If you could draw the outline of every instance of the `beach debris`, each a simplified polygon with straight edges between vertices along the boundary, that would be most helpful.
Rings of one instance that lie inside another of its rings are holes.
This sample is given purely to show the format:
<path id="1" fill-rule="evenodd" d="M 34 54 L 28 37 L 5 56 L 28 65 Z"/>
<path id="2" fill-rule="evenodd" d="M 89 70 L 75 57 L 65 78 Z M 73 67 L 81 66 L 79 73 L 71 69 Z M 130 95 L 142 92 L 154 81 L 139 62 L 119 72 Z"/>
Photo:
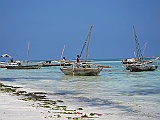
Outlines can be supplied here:
<path id="1" fill-rule="evenodd" d="M 57 100 L 57 102 L 64 102 L 61 100 Z"/>
<path id="2" fill-rule="evenodd" d="M 90 116 L 95 116 L 93 115 L 101 116 L 103 114 L 97 113 L 90 113 Z"/>
<path id="3" fill-rule="evenodd" d="M 78 108 L 78 110 L 83 110 L 83 108 Z"/>
<path id="4" fill-rule="evenodd" d="M 81 112 L 76 112 L 76 114 L 84 114 Z"/>
<path id="5" fill-rule="evenodd" d="M 57 117 L 60 118 L 62 116 L 58 114 Z"/>
<path id="6" fill-rule="evenodd" d="M 88 115 L 84 114 L 86 115 L 80 116 L 83 118 L 88 118 Z"/>

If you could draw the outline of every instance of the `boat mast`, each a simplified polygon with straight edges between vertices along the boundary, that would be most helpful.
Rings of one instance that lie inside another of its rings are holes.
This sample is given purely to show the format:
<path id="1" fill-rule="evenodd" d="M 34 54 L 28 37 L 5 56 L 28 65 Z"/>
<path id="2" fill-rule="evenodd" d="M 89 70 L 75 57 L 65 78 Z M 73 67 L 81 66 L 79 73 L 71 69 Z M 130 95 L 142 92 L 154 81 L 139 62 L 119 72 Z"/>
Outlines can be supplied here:
<path id="1" fill-rule="evenodd" d="M 30 40 L 28 43 L 28 47 L 26 59 L 26 63 L 28 64 L 28 57 L 30 49 Z"/>
<path id="2" fill-rule="evenodd" d="M 89 45 L 91 32 L 93 25 L 90 27 L 90 29 L 87 39 L 86 52 L 85 58 L 85 62 L 87 62 L 88 53 L 88 49 Z"/>
<path id="3" fill-rule="evenodd" d="M 64 54 L 65 46 L 65 45 L 64 46 L 62 50 L 61 58 L 61 60 Z"/>
<path id="4" fill-rule="evenodd" d="M 62 60 L 63 54 L 64 56 L 65 44 L 64 47 L 63 47 L 61 56 L 60 65 L 61 67 Z"/>
<path id="5" fill-rule="evenodd" d="M 137 38 L 135 27 L 133 25 L 134 32 L 134 36 L 136 44 L 136 49 L 135 56 L 139 59 L 141 60 L 143 57 L 143 55 L 142 55 L 140 47 L 138 41 L 138 36 Z"/>
<path id="6" fill-rule="evenodd" d="M 147 43 L 145 43 L 143 49 L 142 56 L 144 56 L 145 48 L 146 50 Z"/>

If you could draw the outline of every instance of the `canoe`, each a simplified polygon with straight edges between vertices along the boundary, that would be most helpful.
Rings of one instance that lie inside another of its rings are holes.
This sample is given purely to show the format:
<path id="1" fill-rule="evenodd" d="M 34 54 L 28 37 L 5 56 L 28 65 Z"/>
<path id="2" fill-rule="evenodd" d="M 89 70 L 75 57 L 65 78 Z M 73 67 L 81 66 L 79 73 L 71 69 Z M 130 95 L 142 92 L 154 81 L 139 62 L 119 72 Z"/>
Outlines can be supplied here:
<path id="1" fill-rule="evenodd" d="M 59 69 L 66 75 L 70 75 L 81 76 L 96 76 L 102 71 L 103 67 L 91 68 L 76 68 L 72 67 L 74 68 L 68 68 L 64 67 Z"/>

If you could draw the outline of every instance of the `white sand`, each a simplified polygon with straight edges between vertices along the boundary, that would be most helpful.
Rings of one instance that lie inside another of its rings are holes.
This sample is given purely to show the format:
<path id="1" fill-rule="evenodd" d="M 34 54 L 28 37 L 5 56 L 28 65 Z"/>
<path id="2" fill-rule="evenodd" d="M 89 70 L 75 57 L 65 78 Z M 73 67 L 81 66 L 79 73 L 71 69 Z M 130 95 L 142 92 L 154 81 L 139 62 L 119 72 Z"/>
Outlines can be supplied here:
<path id="1" fill-rule="evenodd" d="M 19 99 L 15 96 L 10 96 L 8 93 L 0 92 L 0 120 L 42 120 L 46 119 L 47 115 L 46 111 L 40 108 L 37 109 L 37 108 L 30 106 L 28 105 L 30 104 L 22 100 L 17 100 Z"/>
<path id="2" fill-rule="evenodd" d="M 9 93 L 5 93 L 1 91 L 0 92 L 0 120 L 45 120 L 52 119 L 57 120 L 55 119 L 61 120 L 65 120 L 69 119 L 66 117 L 70 117 L 74 118 L 82 116 L 84 113 L 85 112 L 86 113 L 90 111 L 94 111 L 89 108 L 86 110 L 90 110 L 89 111 L 83 110 L 78 112 L 83 113 L 83 114 L 61 114 L 55 113 L 59 111 L 50 110 L 46 108 L 34 107 L 32 105 L 33 102 L 27 101 L 19 100 L 17 96 L 10 95 Z M 106 116 L 104 115 L 100 116 L 96 116 L 97 118 L 89 119 L 94 120 L 104 120 L 109 118 L 111 120 L 112 117 L 112 120 L 116 120 L 121 119 L 116 116 L 111 115 L 113 114 L 109 114 Z M 74 105 L 69 106 L 72 108 L 73 107 L 74 109 Z M 82 119 L 86 120 L 89 118 L 84 118 Z M 62 117 L 58 117 L 59 114 Z M 78 120 L 80 120 L 79 118 Z"/>
<path id="3" fill-rule="evenodd" d="M 14 96 L 8 93 L 7 93 L 0 91 L 0 120 L 44 120 L 48 119 L 61 120 L 66 120 L 69 118 L 67 117 L 76 118 L 80 117 L 84 114 L 68 114 L 59 113 L 57 112 L 62 112 L 64 111 L 56 110 L 52 110 L 47 108 L 35 107 L 31 106 L 36 104 L 32 101 L 27 101 L 19 100 L 18 96 Z M 57 116 L 60 115 L 60 117 Z M 72 107 L 74 107 L 73 105 Z"/>

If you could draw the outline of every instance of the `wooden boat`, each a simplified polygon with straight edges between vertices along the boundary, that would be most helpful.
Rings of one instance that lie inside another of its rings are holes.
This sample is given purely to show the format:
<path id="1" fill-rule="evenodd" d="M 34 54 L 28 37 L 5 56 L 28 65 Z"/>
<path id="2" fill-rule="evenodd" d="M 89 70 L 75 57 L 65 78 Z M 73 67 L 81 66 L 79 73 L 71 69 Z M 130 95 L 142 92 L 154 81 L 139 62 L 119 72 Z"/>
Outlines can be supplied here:
<path id="1" fill-rule="evenodd" d="M 135 64 L 142 61 L 143 57 L 143 56 L 140 46 L 139 47 L 138 37 L 137 37 L 135 28 L 133 25 L 134 33 L 134 37 L 136 45 L 136 47 L 135 58 L 131 58 L 125 59 L 122 60 L 122 65 L 125 66 L 127 70 L 127 67 L 126 66 L 130 65 L 131 64 Z M 144 53 L 144 52 L 143 51 L 143 53 Z"/>
<path id="2" fill-rule="evenodd" d="M 75 67 L 69 68 L 64 67 L 59 69 L 66 75 L 71 75 L 75 76 L 73 75 L 78 76 L 96 76 L 102 71 L 103 67 L 89 68 L 84 68 L 80 67 L 82 68 L 76 68 L 78 67 L 74 68 Z"/>
<path id="3" fill-rule="evenodd" d="M 141 63 L 137 64 L 131 64 L 126 67 L 132 72 L 136 72 L 149 71 L 153 71 L 157 69 L 158 67 L 158 65 L 152 65 L 144 63 Z"/>
<path id="4" fill-rule="evenodd" d="M 122 60 L 122 64 L 126 69 L 131 71 L 132 72 L 148 71 L 152 71 L 157 69 L 158 67 L 158 63 L 156 64 L 152 64 L 160 58 L 158 57 L 154 59 L 148 60 L 144 60 L 143 54 L 144 54 L 144 50 L 143 49 L 143 53 L 142 51 L 139 45 L 138 38 L 136 34 L 136 31 L 133 25 L 134 31 L 134 36 L 136 44 L 136 47 L 135 58 L 126 59 Z M 144 48 L 146 47 L 146 43 L 145 46 Z"/>
<path id="5" fill-rule="evenodd" d="M 0 56 L 0 58 L 4 58 L 11 59 L 4 62 L 0 62 L 0 68 L 6 68 L 8 66 L 19 66 L 21 63 L 21 61 L 13 61 L 13 59 L 10 55 L 6 54 L 4 54 Z"/>
<path id="6" fill-rule="evenodd" d="M 23 69 L 40 69 L 41 67 L 41 65 L 21 65 L 17 66 L 8 66 L 5 68 L 10 69 L 20 69 L 18 70 Z"/>
<path id="7" fill-rule="evenodd" d="M 60 63 L 57 61 L 54 62 L 48 61 L 40 63 L 42 64 L 42 67 L 46 67 L 57 66 L 71 66 L 71 63 L 68 61 L 62 62 L 64 63 Z"/>
<path id="8" fill-rule="evenodd" d="M 57 66 L 71 66 L 71 64 L 69 63 L 65 64 L 42 64 L 42 67 L 46 67 Z"/>
<path id="9" fill-rule="evenodd" d="M 40 69 L 42 65 L 36 64 L 32 65 L 34 64 L 28 65 L 28 57 L 30 49 L 30 41 L 28 42 L 28 46 L 27 55 L 26 64 L 21 64 L 21 63 L 17 66 L 8 66 L 5 68 L 10 69 L 14 69 L 18 70 L 25 69 Z"/>
<path id="10" fill-rule="evenodd" d="M 16 62 L 0 62 L 0 68 L 6 68 L 8 66 L 18 66 L 20 64 Z"/>
<path id="11" fill-rule="evenodd" d="M 85 65 L 84 62 L 80 65 L 79 63 L 77 64 L 73 62 L 72 65 L 72 67 L 68 68 L 70 67 L 61 67 L 60 70 L 66 75 L 85 76 L 96 76 L 102 71 L 103 67 L 99 67 L 95 65 L 88 63 L 87 62 L 88 52 L 88 48 L 90 40 L 91 31 L 93 26 L 91 26 L 90 29 L 87 39 L 85 42 L 85 43 L 80 54 L 80 57 L 82 53 L 85 45 L 86 45 L 86 50 L 85 61 Z M 87 46 L 86 44 L 87 42 Z M 79 58 L 79 55 L 78 56 Z"/>

